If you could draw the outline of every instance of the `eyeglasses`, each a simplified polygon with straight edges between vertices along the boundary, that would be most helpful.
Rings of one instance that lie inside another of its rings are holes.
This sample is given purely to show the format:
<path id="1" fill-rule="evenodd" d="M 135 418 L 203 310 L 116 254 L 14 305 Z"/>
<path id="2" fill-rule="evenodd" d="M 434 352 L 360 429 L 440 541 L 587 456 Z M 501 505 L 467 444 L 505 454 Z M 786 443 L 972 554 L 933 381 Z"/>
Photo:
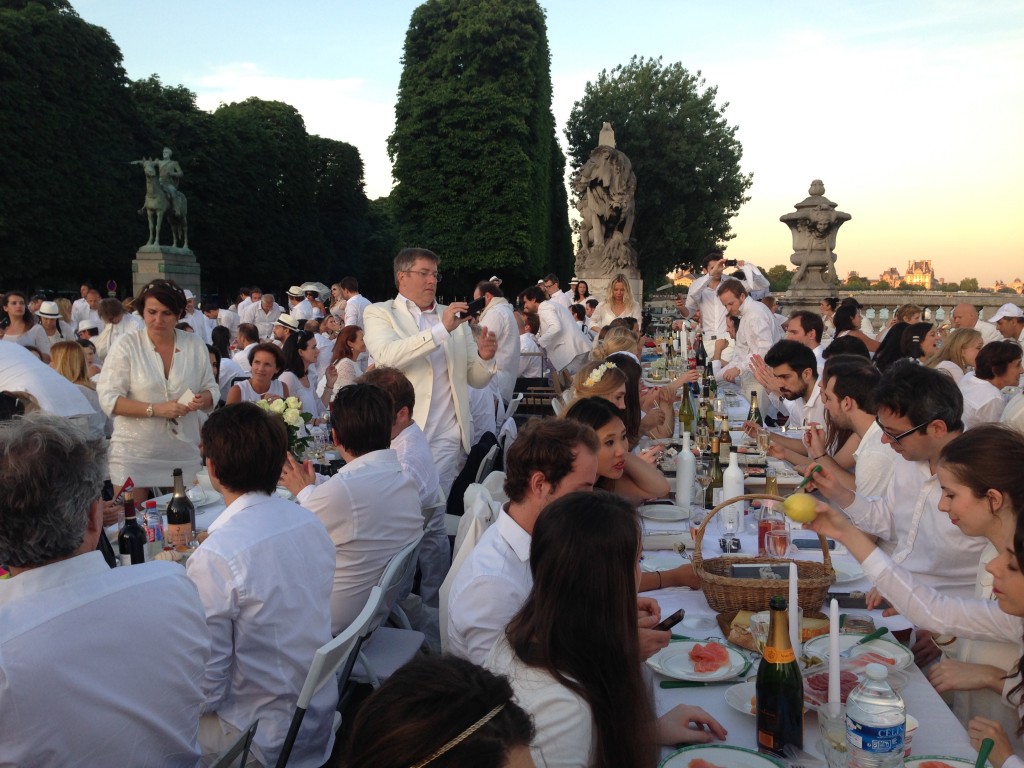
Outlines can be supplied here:
<path id="1" fill-rule="evenodd" d="M 427 270 L 404 270 L 408 274 L 413 274 L 418 276 L 422 279 L 428 279 L 433 277 L 436 282 L 441 282 L 442 276 L 440 272 Z"/>
<path id="2" fill-rule="evenodd" d="M 887 436 L 894 444 L 898 445 L 900 444 L 900 440 L 928 426 L 934 419 L 930 419 L 897 435 L 895 435 L 888 431 L 881 423 L 877 415 L 876 414 L 875 421 L 885 436 Z"/>
<path id="3" fill-rule="evenodd" d="M 548 288 L 550 288 L 549 289 L 554 287 L 554 284 L 550 282 L 545 282 L 544 284 L 543 282 L 543 287 Z"/>

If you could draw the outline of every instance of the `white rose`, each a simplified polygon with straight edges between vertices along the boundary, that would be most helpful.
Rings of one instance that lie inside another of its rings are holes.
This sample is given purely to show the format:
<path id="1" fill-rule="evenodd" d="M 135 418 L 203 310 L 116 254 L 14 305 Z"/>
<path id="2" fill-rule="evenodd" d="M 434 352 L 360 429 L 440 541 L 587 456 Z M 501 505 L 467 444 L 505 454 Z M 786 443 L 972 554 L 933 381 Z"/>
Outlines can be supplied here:
<path id="1" fill-rule="evenodd" d="M 287 408 L 292 409 L 300 409 L 301 405 L 300 399 L 294 396 L 290 396 L 284 400 Z"/>
<path id="2" fill-rule="evenodd" d="M 292 408 L 284 411 L 283 416 L 285 423 L 293 427 L 301 427 L 305 423 L 300 412 L 296 409 Z"/>
<path id="3" fill-rule="evenodd" d="M 285 412 L 286 408 L 286 402 L 282 399 L 278 398 L 270 402 L 270 409 L 275 413 L 281 414 Z"/>
<path id="4" fill-rule="evenodd" d="M 266 411 L 270 411 L 270 402 L 261 399 L 257 401 L 257 406 Z"/>

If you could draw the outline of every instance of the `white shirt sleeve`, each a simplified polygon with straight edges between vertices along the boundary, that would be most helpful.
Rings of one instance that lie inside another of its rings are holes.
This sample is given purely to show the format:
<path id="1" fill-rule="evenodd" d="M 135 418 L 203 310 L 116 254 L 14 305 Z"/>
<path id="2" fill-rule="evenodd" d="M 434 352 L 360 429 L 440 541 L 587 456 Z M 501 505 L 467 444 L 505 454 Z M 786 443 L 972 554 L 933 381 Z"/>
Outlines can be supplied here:
<path id="1" fill-rule="evenodd" d="M 202 688 L 205 698 L 202 712 L 215 712 L 227 693 L 231 682 L 234 653 L 233 625 L 239 614 L 238 593 L 233 574 L 227 562 L 205 550 L 198 550 L 189 560 L 187 570 L 188 576 L 198 588 L 211 636 L 211 656 L 206 668 Z"/>

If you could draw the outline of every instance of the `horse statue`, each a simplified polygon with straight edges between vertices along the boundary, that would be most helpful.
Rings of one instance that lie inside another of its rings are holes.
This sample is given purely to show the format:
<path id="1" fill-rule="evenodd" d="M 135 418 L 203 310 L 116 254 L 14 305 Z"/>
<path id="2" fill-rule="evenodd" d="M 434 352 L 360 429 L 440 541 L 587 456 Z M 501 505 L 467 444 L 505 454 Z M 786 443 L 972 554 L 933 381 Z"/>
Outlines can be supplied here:
<path id="1" fill-rule="evenodd" d="M 187 197 L 176 188 L 176 178 L 180 178 L 181 172 L 177 162 L 169 159 L 165 149 L 165 157 L 163 161 L 147 158 L 131 162 L 142 166 L 146 180 L 146 193 L 143 207 L 138 210 L 139 215 L 144 212 L 148 215 L 149 233 L 148 245 L 159 245 L 160 234 L 165 216 L 169 222 L 174 247 L 188 250 Z M 164 177 L 169 177 L 165 183 Z"/>

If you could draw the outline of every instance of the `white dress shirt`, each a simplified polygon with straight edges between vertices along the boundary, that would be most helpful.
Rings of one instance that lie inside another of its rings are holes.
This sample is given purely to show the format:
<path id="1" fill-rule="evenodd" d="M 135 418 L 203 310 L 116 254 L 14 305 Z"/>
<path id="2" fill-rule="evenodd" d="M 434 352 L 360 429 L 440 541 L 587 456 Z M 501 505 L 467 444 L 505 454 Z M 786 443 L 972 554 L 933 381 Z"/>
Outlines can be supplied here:
<path id="1" fill-rule="evenodd" d="M 115 344 L 124 336 L 144 329 L 144 323 L 137 315 L 125 313 L 118 323 L 108 323 L 100 334 L 93 340 L 97 355 L 101 361 L 105 359 Z"/>
<path id="2" fill-rule="evenodd" d="M 562 291 L 560 290 L 551 295 L 548 300 L 553 301 L 563 306 L 568 310 L 572 304 L 572 293 L 568 291 Z"/>
<path id="3" fill-rule="evenodd" d="M 372 303 L 364 296 L 357 293 L 346 300 L 344 315 L 344 326 L 352 325 L 363 328 L 363 315 L 365 308 Z"/>
<path id="4" fill-rule="evenodd" d="M 965 371 L 957 364 L 949 360 L 945 360 L 938 363 L 935 367 L 938 370 L 948 375 L 958 384 L 965 375 Z"/>
<path id="5" fill-rule="evenodd" d="M 212 332 L 212 327 L 220 326 L 228 328 L 233 339 L 237 334 L 238 327 L 240 323 L 240 315 L 229 309 L 219 309 L 217 317 L 211 321 L 208 317 L 207 320 L 214 325 L 211 326 L 211 334 Z"/>
<path id="6" fill-rule="evenodd" d="M 519 377 L 538 378 L 543 377 L 543 364 L 542 351 L 538 344 L 534 334 L 527 332 L 519 335 L 520 355 Z M 526 352 L 531 356 L 524 356 Z M 536 352 L 537 356 L 533 356 Z"/>
<path id="7" fill-rule="evenodd" d="M 964 399 L 963 412 L 963 421 L 966 430 L 987 423 L 999 423 L 1006 404 L 1001 391 L 989 381 L 977 378 L 973 371 L 964 375 L 958 384 Z"/>
<path id="8" fill-rule="evenodd" d="M 602 328 L 608 325 L 614 320 L 620 317 L 631 317 L 636 319 L 638 323 L 642 323 L 642 316 L 641 305 L 635 301 L 630 305 L 626 305 L 620 314 L 616 314 L 608 301 L 603 301 L 598 304 L 590 318 L 586 320 L 586 325 L 590 328 Z"/>
<path id="9" fill-rule="evenodd" d="M 772 312 L 766 306 L 748 295 L 741 304 L 739 309 L 740 321 L 736 337 L 736 342 L 729 368 L 736 368 L 742 373 L 746 373 L 750 365 L 750 358 L 755 354 L 763 357 L 772 346 L 782 338 L 782 332 L 775 320 Z"/>
<path id="10" fill-rule="evenodd" d="M 517 324 L 511 304 L 504 297 L 493 297 L 479 316 L 478 323 L 496 335 L 497 349 L 494 358 L 497 370 L 490 384 L 506 403 L 512 398 L 516 379 L 518 375 L 520 358 L 520 345 Z"/>
<path id="11" fill-rule="evenodd" d="M 252 349 L 257 346 L 258 342 L 254 342 L 247 345 L 242 349 L 237 351 L 232 355 L 232 359 L 243 372 L 245 374 L 251 374 L 251 364 L 249 360 L 249 354 Z"/>
<path id="12" fill-rule="evenodd" d="M 856 493 L 864 497 L 875 497 L 884 495 L 891 481 L 897 455 L 890 447 L 882 442 L 882 431 L 876 422 L 872 421 L 871 425 L 861 438 L 860 442 L 853 455 L 855 463 L 854 471 L 856 483 Z"/>
<path id="13" fill-rule="evenodd" d="M 525 602 L 533 583 L 529 563 L 531 536 L 502 509 L 494 524 L 484 533 L 456 575 L 449 593 L 448 626 L 441 631 L 447 633 L 446 651 L 482 665 L 510 620 Z"/>
<path id="14" fill-rule="evenodd" d="M 334 546 L 333 588 L 329 600 L 334 635 L 348 626 L 364 606 L 370 591 L 377 583 L 389 561 L 423 530 L 423 522 L 418 491 L 412 480 L 404 473 L 394 450 L 386 449 L 371 452 L 354 459 L 329 478 L 317 477 L 317 485 L 306 486 L 297 496 L 299 503 L 316 514 L 327 531 Z"/>
<path id="15" fill-rule="evenodd" d="M 284 313 L 282 308 L 275 303 L 269 311 L 264 310 L 262 302 L 255 302 L 249 306 L 241 317 L 242 322 L 253 324 L 257 327 L 260 339 L 265 340 L 271 338 L 273 326 L 282 313 Z"/>
<path id="16" fill-rule="evenodd" d="M 329 599 L 333 569 L 333 547 L 323 527 L 311 513 L 291 502 L 261 493 L 248 493 L 235 500 L 209 527 L 209 536 L 187 561 L 187 574 L 199 590 L 212 640 L 212 652 L 203 682 L 204 712 L 214 712 L 224 721 L 242 731 L 256 718 L 261 719 L 254 741 L 266 766 L 275 763 L 315 651 L 331 639 Z M 321 766 L 330 756 L 334 741 L 333 716 L 337 701 L 337 687 L 328 683 L 312 697 L 288 765 Z"/>
<path id="17" fill-rule="evenodd" d="M 1022 434 L 1024 434 L 1024 394 L 1017 394 L 1010 399 L 1002 413 L 1001 422 L 1015 429 Z"/>
<path id="18" fill-rule="evenodd" d="M 849 518 L 863 531 L 878 538 L 879 548 L 912 573 L 922 583 L 951 595 L 969 596 L 973 593 L 979 559 L 986 542 L 981 538 L 965 536 L 938 507 L 941 491 L 937 476 L 932 474 L 927 461 L 910 462 L 894 453 L 892 481 L 882 496 L 870 499 L 859 495 L 845 511 Z"/>
<path id="19" fill-rule="evenodd" d="M 561 370 L 567 367 L 579 356 L 590 352 L 591 345 L 580 332 L 573 317 L 567 308 L 551 300 L 538 303 L 537 312 L 540 322 L 540 328 L 536 338 L 538 343 L 544 350 L 555 369 Z"/>
<path id="20" fill-rule="evenodd" d="M 685 304 L 691 317 L 698 310 L 701 315 L 701 328 L 704 335 L 705 345 L 709 350 L 714 348 L 709 344 L 710 336 L 714 335 L 718 339 L 728 339 L 726 323 L 727 312 L 717 295 L 717 286 L 713 287 L 709 286 L 710 276 L 706 274 L 695 279 L 688 290 Z"/>
<path id="21" fill-rule="evenodd" d="M 199 598 L 180 565 L 162 562 L 110 569 L 99 552 L 94 551 L 27 571 L 0 584 L 0 764 L 7 766 L 56 766 L 67 765 L 160 767 L 175 766 L 194 768 L 199 758 L 197 739 L 204 669 L 210 654 L 210 639 Z"/>
<path id="22" fill-rule="evenodd" d="M 186 312 L 182 319 L 183 322 L 187 322 L 192 328 L 195 334 L 202 339 L 205 344 L 210 344 L 212 340 L 210 334 L 211 327 L 210 322 L 201 311 L 196 310 L 191 313 Z"/>
<path id="23" fill-rule="evenodd" d="M 71 312 L 71 322 L 77 331 L 78 323 L 82 320 L 88 319 L 90 310 L 88 302 L 85 298 L 80 298 L 73 301 Z"/>
<path id="24" fill-rule="evenodd" d="M 550 768 L 578 768 L 592 765 L 595 744 L 592 712 L 586 700 L 560 682 L 545 670 L 527 665 L 516 656 L 502 633 L 486 660 L 485 667 L 508 678 L 517 703 L 532 716 L 536 732 L 530 751 L 535 763 Z"/>
<path id="25" fill-rule="evenodd" d="M 290 316 L 297 321 L 305 321 L 313 318 L 314 313 L 312 304 L 304 298 L 293 305 L 292 305 L 289 311 Z M 300 323 L 300 331 L 301 329 L 301 322 Z"/>
<path id="26" fill-rule="evenodd" d="M 413 480 L 418 490 L 421 506 L 428 506 L 436 500 L 439 483 L 438 471 L 425 436 L 419 426 L 413 422 L 392 439 L 390 447 L 394 450 L 398 461 L 406 475 Z"/>
<path id="27" fill-rule="evenodd" d="M 996 341 L 1000 341 L 1004 338 L 994 324 L 979 319 L 976 323 L 974 327 L 982 336 L 983 343 L 986 344 Z"/>

